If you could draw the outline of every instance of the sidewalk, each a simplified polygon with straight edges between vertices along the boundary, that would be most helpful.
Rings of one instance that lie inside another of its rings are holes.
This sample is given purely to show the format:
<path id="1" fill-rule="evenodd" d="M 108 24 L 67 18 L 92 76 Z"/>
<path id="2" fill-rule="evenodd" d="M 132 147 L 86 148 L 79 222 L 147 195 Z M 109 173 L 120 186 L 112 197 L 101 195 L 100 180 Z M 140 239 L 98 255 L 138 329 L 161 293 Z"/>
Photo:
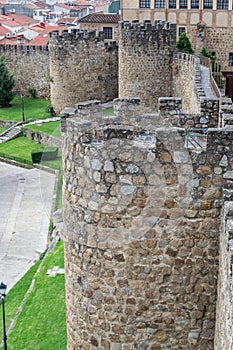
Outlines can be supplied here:
<path id="1" fill-rule="evenodd" d="M 41 253 L 46 249 L 47 241 L 47 237 L 54 192 L 55 175 L 46 172 L 38 169 L 33 169 L 29 170 L 0 162 L 0 282 L 3 281 L 7 286 L 8 291 L 25 273 L 33 264 L 38 258 Z"/>

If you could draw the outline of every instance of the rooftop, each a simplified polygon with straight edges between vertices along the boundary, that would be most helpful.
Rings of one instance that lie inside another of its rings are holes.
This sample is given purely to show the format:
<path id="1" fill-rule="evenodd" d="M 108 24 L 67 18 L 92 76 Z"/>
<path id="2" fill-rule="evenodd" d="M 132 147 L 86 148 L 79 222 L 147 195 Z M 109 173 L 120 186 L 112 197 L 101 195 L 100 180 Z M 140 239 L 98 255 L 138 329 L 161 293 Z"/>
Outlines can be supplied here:
<path id="1" fill-rule="evenodd" d="M 77 22 L 82 23 L 118 23 L 120 20 L 120 16 L 117 14 L 110 14 L 96 13 L 92 13 L 82 18 Z"/>

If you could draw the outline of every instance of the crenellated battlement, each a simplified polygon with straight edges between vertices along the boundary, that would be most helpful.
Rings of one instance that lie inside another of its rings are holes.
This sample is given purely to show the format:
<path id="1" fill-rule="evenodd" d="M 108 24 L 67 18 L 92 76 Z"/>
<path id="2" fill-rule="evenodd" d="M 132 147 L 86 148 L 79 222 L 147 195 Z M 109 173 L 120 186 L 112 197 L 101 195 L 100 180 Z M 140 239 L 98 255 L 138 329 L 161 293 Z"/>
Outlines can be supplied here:
<path id="1" fill-rule="evenodd" d="M 37 52 L 48 52 L 48 46 L 43 46 L 25 45 L 5 45 L 1 44 L 0 47 L 0 52 L 2 53 L 6 52 L 17 53 L 22 53 L 33 54 Z"/>
<path id="2" fill-rule="evenodd" d="M 120 22 L 120 32 L 122 43 L 130 41 L 134 46 L 140 43 L 140 45 L 155 45 L 159 47 L 164 46 L 170 45 L 174 50 L 176 43 L 176 25 L 169 22 L 157 21 L 153 24 L 149 21 L 145 21 L 143 26 L 137 20 L 132 22 Z"/>
<path id="3" fill-rule="evenodd" d="M 106 43 L 104 40 L 104 35 L 103 31 L 96 32 L 95 30 L 90 30 L 70 29 L 69 31 L 67 30 L 63 30 L 61 35 L 58 30 L 56 31 L 50 32 L 50 43 L 49 45 L 51 46 L 58 43 L 63 44 L 75 43 L 79 43 L 83 44 L 88 41 L 97 43 L 102 42 L 106 49 L 112 48 L 116 48 L 117 45 L 116 42 L 112 42 Z"/>
<path id="4" fill-rule="evenodd" d="M 176 30 L 176 24 L 164 21 L 162 21 L 156 20 L 153 25 L 152 22 L 149 20 L 145 20 L 143 26 L 139 21 L 135 20 L 131 22 L 127 21 L 121 21 L 120 24 L 120 29 L 123 30 L 123 29 L 132 31 L 153 32 L 164 30 Z"/>

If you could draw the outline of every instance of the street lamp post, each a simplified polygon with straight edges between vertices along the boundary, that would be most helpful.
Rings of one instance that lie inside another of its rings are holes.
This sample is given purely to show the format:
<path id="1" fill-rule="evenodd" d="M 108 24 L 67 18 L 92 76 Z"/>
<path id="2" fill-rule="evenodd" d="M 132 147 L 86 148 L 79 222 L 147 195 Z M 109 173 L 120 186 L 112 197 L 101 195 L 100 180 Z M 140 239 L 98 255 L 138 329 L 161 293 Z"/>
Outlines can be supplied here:
<path id="1" fill-rule="evenodd" d="M 24 110 L 24 94 L 19 95 L 21 96 L 22 104 L 22 121 L 24 122 L 25 121 Z"/>
<path id="2" fill-rule="evenodd" d="M 5 302 L 6 290 L 7 286 L 2 282 L 1 281 L 0 288 L 0 296 L 2 304 L 2 310 L 3 326 L 3 340 L 4 350 L 7 350 L 7 339 L 6 330 L 5 313 Z"/>

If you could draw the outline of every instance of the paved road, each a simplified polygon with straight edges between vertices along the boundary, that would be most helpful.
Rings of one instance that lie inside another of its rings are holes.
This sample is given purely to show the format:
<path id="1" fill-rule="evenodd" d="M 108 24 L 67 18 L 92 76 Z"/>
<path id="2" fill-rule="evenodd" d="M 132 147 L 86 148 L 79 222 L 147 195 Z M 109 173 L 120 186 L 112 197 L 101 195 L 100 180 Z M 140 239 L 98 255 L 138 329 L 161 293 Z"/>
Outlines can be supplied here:
<path id="1" fill-rule="evenodd" d="M 29 170 L 2 163 L 0 163 L 0 280 L 7 284 L 9 290 L 24 274 L 33 264 L 40 254 L 46 249 L 47 239 L 47 235 L 54 192 L 55 175 L 36 169 Z"/>
<path id="2" fill-rule="evenodd" d="M 209 68 L 202 65 L 200 65 L 201 83 L 204 90 L 205 94 L 207 98 L 216 98 L 216 96 L 212 88 L 210 81 L 210 75 Z"/>

